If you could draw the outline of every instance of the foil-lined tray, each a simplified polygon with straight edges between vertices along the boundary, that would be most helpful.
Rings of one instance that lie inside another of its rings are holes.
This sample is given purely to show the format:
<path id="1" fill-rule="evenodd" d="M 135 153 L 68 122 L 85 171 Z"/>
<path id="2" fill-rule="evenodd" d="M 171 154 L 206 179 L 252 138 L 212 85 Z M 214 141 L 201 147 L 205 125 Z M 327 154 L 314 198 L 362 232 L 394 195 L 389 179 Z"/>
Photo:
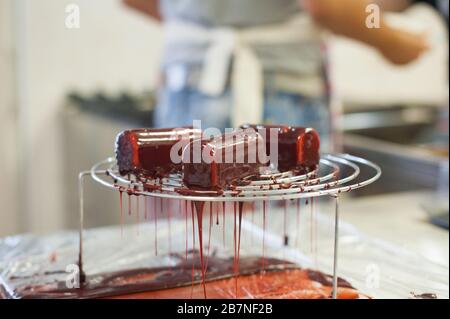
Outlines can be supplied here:
<path id="1" fill-rule="evenodd" d="M 364 294 L 376 298 L 414 298 L 424 296 L 449 297 L 449 277 L 448 268 L 434 263 L 416 254 L 378 239 L 366 236 L 349 224 L 340 222 L 338 275 L 346 280 Z M 191 216 L 169 219 L 149 220 L 133 225 L 114 226 L 85 230 L 84 235 L 84 269 L 87 275 L 92 275 L 144 268 L 173 267 L 179 262 L 179 256 L 198 248 L 198 234 L 196 228 L 193 237 Z M 263 226 L 263 216 L 261 212 L 245 212 L 242 222 L 240 256 L 261 256 L 285 260 L 297 264 L 303 268 L 312 268 L 331 274 L 333 262 L 333 220 L 330 215 L 306 211 L 297 216 L 295 211 L 287 213 L 287 222 L 282 218 L 284 209 L 272 207 L 266 218 L 266 227 Z M 45 236 L 27 234 L 8 237 L 0 240 L 0 296 L 20 298 L 20 290 L 24 287 L 40 286 L 66 280 L 78 261 L 78 231 L 64 231 Z M 227 212 L 224 227 L 223 216 L 206 215 L 203 224 L 204 253 L 231 259 L 234 254 L 234 214 Z"/>

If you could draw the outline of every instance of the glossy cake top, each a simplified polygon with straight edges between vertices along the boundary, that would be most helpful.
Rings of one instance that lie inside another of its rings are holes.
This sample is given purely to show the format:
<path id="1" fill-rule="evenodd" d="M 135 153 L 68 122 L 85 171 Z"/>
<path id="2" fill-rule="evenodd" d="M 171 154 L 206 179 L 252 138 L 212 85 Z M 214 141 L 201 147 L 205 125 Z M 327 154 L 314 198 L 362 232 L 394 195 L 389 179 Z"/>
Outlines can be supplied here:
<path id="1" fill-rule="evenodd" d="M 127 130 L 122 132 L 118 134 L 117 140 L 120 140 L 122 136 L 128 138 L 132 140 L 139 146 L 144 146 L 142 147 L 151 146 L 157 144 L 172 143 L 173 141 L 177 141 L 183 138 L 189 138 L 193 137 L 197 138 L 201 138 L 202 134 L 201 130 L 191 128 L 190 126 L 185 128 L 174 128 L 152 129 L 147 129 L 147 128 Z"/>
<path id="2" fill-rule="evenodd" d="M 258 159 L 258 150 L 263 156 L 265 153 L 265 144 L 263 139 L 259 133 L 253 131 L 249 132 L 241 130 L 237 130 L 237 131 L 224 134 L 219 136 L 215 136 L 208 139 L 194 140 L 183 149 L 183 163 L 191 163 L 197 158 L 196 162 L 213 163 L 249 163 L 263 162 Z M 195 156 L 200 154 L 195 154 L 196 148 L 202 152 L 201 159 Z"/>

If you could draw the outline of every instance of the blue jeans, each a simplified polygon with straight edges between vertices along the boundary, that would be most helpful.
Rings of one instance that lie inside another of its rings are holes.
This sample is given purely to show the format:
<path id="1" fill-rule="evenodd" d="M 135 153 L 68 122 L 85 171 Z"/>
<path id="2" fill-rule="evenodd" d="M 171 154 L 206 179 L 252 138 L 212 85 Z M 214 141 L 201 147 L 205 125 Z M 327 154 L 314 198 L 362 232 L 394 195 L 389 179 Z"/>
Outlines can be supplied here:
<path id="1" fill-rule="evenodd" d="M 231 126 L 230 120 L 231 116 L 231 93 L 228 91 L 218 97 L 212 97 L 204 95 L 197 90 L 192 88 L 187 87 L 179 91 L 172 91 L 166 88 L 162 89 L 159 94 L 158 104 L 155 113 L 154 123 L 156 127 L 178 127 L 188 125 L 192 125 L 193 120 L 201 120 L 203 129 L 210 127 L 218 128 L 222 130 Z M 330 134 L 330 115 L 328 107 L 324 99 L 319 98 L 315 99 L 305 97 L 300 95 L 271 90 L 266 90 L 264 94 L 264 123 L 283 124 L 295 126 L 313 127 L 320 133 L 323 149 L 329 148 Z"/>

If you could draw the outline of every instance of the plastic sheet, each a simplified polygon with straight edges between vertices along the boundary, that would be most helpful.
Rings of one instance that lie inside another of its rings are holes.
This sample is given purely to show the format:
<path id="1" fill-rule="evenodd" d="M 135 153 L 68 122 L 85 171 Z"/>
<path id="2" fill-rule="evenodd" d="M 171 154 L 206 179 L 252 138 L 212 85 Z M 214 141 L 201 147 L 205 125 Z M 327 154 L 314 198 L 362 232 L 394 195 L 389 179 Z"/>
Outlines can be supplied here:
<path id="1" fill-rule="evenodd" d="M 449 298 L 448 269 L 427 260 L 422 257 L 375 238 L 367 237 L 350 225 L 341 222 L 340 227 L 339 262 L 338 275 L 348 281 L 361 292 L 375 298 L 407 298 L 426 293 L 436 294 L 438 298 Z M 190 212 L 186 220 L 183 214 L 174 214 L 171 219 L 146 220 L 134 225 L 116 226 L 85 230 L 84 235 L 84 268 L 87 275 L 133 269 L 175 266 L 187 250 L 198 249 L 198 234 L 195 226 L 194 238 Z M 298 215 L 295 202 L 290 201 L 285 211 L 283 205 L 272 205 L 266 217 L 266 223 L 264 227 L 261 204 L 257 203 L 253 209 L 246 207 L 243 218 L 240 256 L 264 256 L 293 262 L 301 266 L 320 270 L 332 274 L 334 224 L 331 213 L 320 207 L 315 210 L 303 203 Z M 3 295 L 21 298 L 16 292 L 20 287 L 46 284 L 66 280 L 71 265 L 76 265 L 78 258 L 78 232 L 67 231 L 45 236 L 39 236 L 28 234 L 9 237 L 0 240 L 0 284 L 3 288 Z M 234 215 L 229 206 L 223 223 L 223 214 L 206 213 L 203 220 L 204 249 L 205 255 L 212 254 L 226 258 L 234 256 Z"/>

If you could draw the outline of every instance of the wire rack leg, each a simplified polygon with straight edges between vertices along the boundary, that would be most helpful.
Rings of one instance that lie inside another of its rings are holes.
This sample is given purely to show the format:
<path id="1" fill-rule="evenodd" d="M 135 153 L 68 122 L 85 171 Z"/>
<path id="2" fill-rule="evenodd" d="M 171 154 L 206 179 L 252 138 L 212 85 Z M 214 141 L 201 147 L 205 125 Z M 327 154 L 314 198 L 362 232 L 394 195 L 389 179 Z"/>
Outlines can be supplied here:
<path id="1" fill-rule="evenodd" d="M 79 276 L 80 286 L 82 286 L 85 282 L 86 277 L 84 272 L 83 265 L 83 241 L 84 219 L 84 178 L 89 175 L 90 175 L 90 171 L 84 171 L 79 174 L 78 179 L 79 204 L 79 254 L 78 258 Z"/>
<path id="2" fill-rule="evenodd" d="M 335 220 L 334 241 L 333 263 L 333 280 L 332 297 L 333 299 L 337 299 L 338 284 L 338 257 L 339 235 L 339 198 L 338 196 L 334 196 L 335 200 Z"/>

